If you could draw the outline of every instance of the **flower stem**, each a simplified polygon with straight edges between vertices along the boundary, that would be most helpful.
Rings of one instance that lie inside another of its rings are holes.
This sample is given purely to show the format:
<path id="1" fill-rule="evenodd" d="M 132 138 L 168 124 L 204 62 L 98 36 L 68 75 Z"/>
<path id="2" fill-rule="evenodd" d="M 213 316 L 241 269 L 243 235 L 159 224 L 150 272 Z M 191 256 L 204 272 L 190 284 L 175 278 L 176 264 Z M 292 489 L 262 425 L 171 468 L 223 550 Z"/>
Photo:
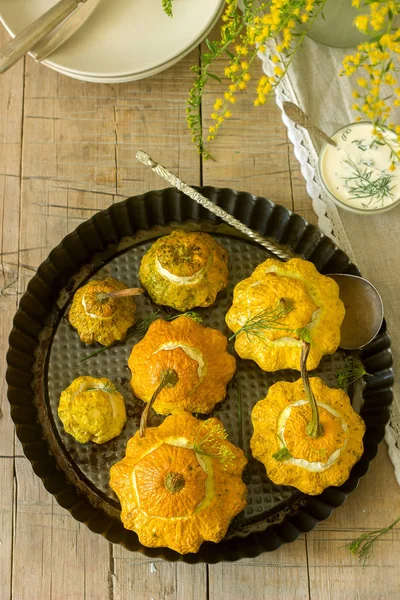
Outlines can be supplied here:
<path id="1" fill-rule="evenodd" d="M 169 386 L 174 387 L 178 381 L 178 376 L 175 370 L 171 369 L 167 369 L 162 372 L 162 378 L 150 401 L 146 406 L 142 414 L 139 433 L 140 437 L 144 437 L 146 431 L 148 415 L 150 409 L 154 403 L 158 396 L 165 387 Z"/>
<path id="2" fill-rule="evenodd" d="M 308 342 L 302 341 L 301 364 L 301 376 L 306 394 L 311 407 L 312 415 L 311 422 L 307 425 L 306 434 L 313 438 L 317 438 L 323 436 L 323 428 L 320 422 L 319 416 L 319 412 L 316 400 L 309 381 L 308 370 L 307 372 L 306 364 L 310 348 L 310 344 Z"/>

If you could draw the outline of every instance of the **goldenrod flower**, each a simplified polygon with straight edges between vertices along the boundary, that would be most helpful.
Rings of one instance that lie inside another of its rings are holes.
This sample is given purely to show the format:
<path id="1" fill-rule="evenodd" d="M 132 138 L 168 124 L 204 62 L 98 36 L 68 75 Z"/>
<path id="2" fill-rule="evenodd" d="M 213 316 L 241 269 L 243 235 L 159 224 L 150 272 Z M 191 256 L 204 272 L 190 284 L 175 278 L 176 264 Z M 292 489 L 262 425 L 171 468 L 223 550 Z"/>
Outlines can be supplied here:
<path id="1" fill-rule="evenodd" d="M 187 117 L 188 125 L 202 155 L 207 156 L 202 136 L 201 99 L 205 85 L 213 78 L 218 78 L 212 71 L 214 60 L 230 55 L 223 68 L 223 73 L 227 81 L 225 90 L 215 102 L 211 117 L 213 124 L 208 133 L 208 142 L 213 139 L 226 119 L 231 117 L 230 105 L 234 104 L 240 91 L 246 90 L 251 77 L 252 67 L 258 52 L 268 52 L 270 39 L 275 41 L 275 48 L 270 59 L 273 66 L 273 75 L 260 77 L 256 86 L 255 107 L 266 103 L 285 75 L 294 55 L 314 20 L 321 11 L 328 0 L 271 0 L 262 3 L 262 12 L 258 2 L 245 2 L 244 13 L 238 9 L 237 0 L 227 0 L 223 18 L 220 41 L 209 44 L 209 51 L 203 55 L 201 65 L 193 67 L 196 77 L 188 100 Z M 374 33 L 374 38 L 361 43 L 353 53 L 345 57 L 341 74 L 346 76 L 357 75 L 356 81 L 357 87 L 351 94 L 358 102 L 351 107 L 358 112 L 356 120 L 368 118 L 379 128 L 386 127 L 400 137 L 399 125 L 392 125 L 390 118 L 392 107 L 400 107 L 400 86 L 396 87 L 395 71 L 399 70 L 400 44 L 400 30 L 393 27 L 393 18 L 400 13 L 400 0 L 347 0 L 355 7 L 364 11 L 355 19 L 355 26 L 364 32 Z M 383 90 L 383 85 L 392 88 L 391 100 L 390 94 Z M 301 30 L 297 29 L 297 23 L 305 23 Z"/>
<path id="2" fill-rule="evenodd" d="M 368 29 L 369 19 L 368 20 L 368 15 L 360 15 L 355 18 L 355 24 L 358 29 L 362 32 L 366 33 Z"/>

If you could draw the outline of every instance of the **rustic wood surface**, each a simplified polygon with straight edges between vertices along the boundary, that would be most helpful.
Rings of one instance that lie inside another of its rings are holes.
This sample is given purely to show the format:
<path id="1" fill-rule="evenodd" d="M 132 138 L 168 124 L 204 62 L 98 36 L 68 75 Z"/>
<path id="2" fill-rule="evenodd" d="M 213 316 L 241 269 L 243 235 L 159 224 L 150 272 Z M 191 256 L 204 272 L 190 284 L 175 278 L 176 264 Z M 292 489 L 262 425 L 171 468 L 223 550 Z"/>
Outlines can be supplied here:
<path id="1" fill-rule="evenodd" d="M 256 112 L 249 97 L 235 107 L 235 115 L 214 147 L 215 162 L 202 163 L 190 142 L 185 123 L 185 101 L 191 78 L 189 67 L 199 59 L 197 50 L 163 75 L 125 85 L 88 84 L 68 79 L 26 58 L 0 78 L 0 339 L 2 359 L 6 352 L 11 323 L 19 298 L 36 269 L 66 234 L 97 211 L 125 197 L 164 186 L 161 181 L 134 160 L 135 150 L 142 148 L 190 183 L 234 187 L 267 196 L 316 221 L 279 112 L 273 103 Z M 2 360 L 0 386 L 0 600 L 228 600 L 273 600 L 316 599 L 320 600 L 391 599 L 400 598 L 400 531 L 398 527 L 379 542 L 367 567 L 363 569 L 342 545 L 364 532 L 390 524 L 400 512 L 400 493 L 384 443 L 357 490 L 340 509 L 314 531 L 272 553 L 236 563 L 192 566 L 155 561 L 112 545 L 77 522 L 52 499 L 32 470 L 15 436 L 7 402 Z M 211 91 L 204 99 L 204 124 L 214 96 Z M 8 37 L 0 30 L 0 46 Z"/>

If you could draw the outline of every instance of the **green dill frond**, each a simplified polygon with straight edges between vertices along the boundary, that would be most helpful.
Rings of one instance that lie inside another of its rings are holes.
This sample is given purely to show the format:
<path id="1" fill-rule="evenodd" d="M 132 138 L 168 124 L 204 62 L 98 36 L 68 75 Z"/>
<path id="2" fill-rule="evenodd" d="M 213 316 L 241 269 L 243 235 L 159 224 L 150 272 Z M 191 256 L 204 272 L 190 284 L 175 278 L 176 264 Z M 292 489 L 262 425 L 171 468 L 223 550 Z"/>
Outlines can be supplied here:
<path id="1" fill-rule="evenodd" d="M 383 201 L 387 198 L 393 197 L 393 190 L 395 186 L 392 185 L 394 176 L 383 172 L 373 180 L 373 170 L 366 167 L 362 169 L 351 159 L 347 159 L 343 161 L 352 169 L 352 176 L 345 179 L 351 199 L 370 200 L 362 205 L 367 207 L 373 202 L 383 205 Z"/>
<path id="2" fill-rule="evenodd" d="M 248 338 L 252 335 L 264 340 L 263 332 L 270 330 L 292 331 L 281 321 L 293 310 L 294 305 L 292 300 L 284 298 L 280 298 L 275 306 L 271 308 L 267 308 L 258 313 L 254 316 L 249 318 L 242 327 L 235 332 L 229 339 L 230 341 L 241 333 L 246 333 Z"/>
<path id="3" fill-rule="evenodd" d="M 235 458 L 234 452 L 222 442 L 229 436 L 221 424 L 217 424 L 210 427 L 207 422 L 203 422 L 196 435 L 193 445 L 193 449 L 197 455 L 198 454 L 218 459 L 225 467 L 227 463 Z"/>
<path id="4" fill-rule="evenodd" d="M 88 388 L 84 391 L 102 391 L 106 392 L 110 394 L 114 394 L 118 393 L 117 389 L 111 381 L 108 381 L 107 383 L 100 387 L 96 387 Z"/>
<path id="5" fill-rule="evenodd" d="M 138 321 L 134 327 L 132 334 L 134 333 L 139 335 L 143 335 L 148 332 L 147 331 L 152 323 L 157 320 L 160 316 L 160 310 L 158 310 L 143 318 Z"/>
<path id="6" fill-rule="evenodd" d="M 281 462 L 285 461 L 291 458 L 292 458 L 292 456 L 290 452 L 286 446 L 285 446 L 279 449 L 276 453 L 275 452 L 272 456 L 276 461 Z"/>
<path id="7" fill-rule="evenodd" d="M 365 566 L 372 553 L 375 542 L 383 535 L 385 534 L 395 527 L 400 521 L 400 517 L 398 517 L 392 524 L 385 528 L 367 533 L 363 534 L 348 544 L 343 547 L 349 550 L 359 561 L 364 566 Z"/>
<path id="8" fill-rule="evenodd" d="M 162 0 L 162 6 L 166 14 L 170 17 L 174 16 L 173 15 L 173 13 L 172 4 L 173 0 Z"/>
<path id="9" fill-rule="evenodd" d="M 360 361 L 349 355 L 344 359 L 344 367 L 335 371 L 335 375 L 338 388 L 345 390 L 352 384 L 365 375 L 368 374 L 364 368 L 363 364 Z"/>

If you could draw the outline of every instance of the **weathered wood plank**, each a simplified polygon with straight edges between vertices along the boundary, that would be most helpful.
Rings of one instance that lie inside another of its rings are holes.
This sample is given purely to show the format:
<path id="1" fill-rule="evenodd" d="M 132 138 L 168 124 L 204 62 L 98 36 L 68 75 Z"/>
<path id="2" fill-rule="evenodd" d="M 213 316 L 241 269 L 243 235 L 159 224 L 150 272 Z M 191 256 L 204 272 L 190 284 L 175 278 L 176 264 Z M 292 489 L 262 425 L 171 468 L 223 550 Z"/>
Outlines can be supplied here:
<path id="1" fill-rule="evenodd" d="M 14 471 L 13 459 L 9 458 L 0 458 L 0 599 L 11 598 L 11 574 L 13 543 L 13 469 Z"/>
<path id="2" fill-rule="evenodd" d="M 113 600 L 124 600 L 130 596 L 136 600 L 145 600 L 153 598 L 155 600 L 206 600 L 207 596 L 206 581 L 206 565 L 188 565 L 181 563 L 169 563 L 162 560 L 151 560 L 138 553 L 130 553 L 121 547 L 115 546 L 114 551 L 112 585 L 113 583 Z"/>
<path id="3" fill-rule="evenodd" d="M 26 143 L 24 159 L 24 179 L 31 182 L 33 190 L 37 192 L 58 188 L 100 192 L 123 197 L 166 186 L 135 158 L 136 151 L 142 148 L 174 170 L 178 169 L 181 176 L 194 183 L 199 182 L 199 161 L 195 150 L 191 144 L 184 117 L 186 93 L 192 78 L 190 66 L 196 59 L 195 51 L 166 73 L 146 80 L 123 85 L 109 85 L 89 84 L 62 77 L 29 61 L 26 100 Z M 112 203 L 112 199 L 105 195 L 102 199 L 103 207 Z"/>
<path id="4" fill-rule="evenodd" d="M 14 443 L 14 428 L 9 413 L 9 407 L 6 395 L 5 373 L 6 365 L 4 359 L 8 346 L 8 337 L 17 304 L 17 291 L 18 269 L 20 257 L 19 252 L 20 187 L 23 97 L 24 64 L 22 60 L 14 68 L 1 76 L 0 97 L 0 354 L 2 358 L 0 365 L 0 456 L 12 456 Z M 10 38 L 2 27 L 0 33 L 0 47 Z"/>
<path id="5" fill-rule="evenodd" d="M 400 529 L 395 530 L 376 542 L 372 556 L 364 568 L 357 561 L 350 552 L 342 547 L 360 535 L 360 530 L 333 532 L 318 530 L 307 540 L 309 564 L 311 598 L 321 600 L 386 600 L 398 598 L 400 586 L 399 558 L 400 554 Z"/>
<path id="6" fill-rule="evenodd" d="M 293 543 L 285 545 L 274 552 L 264 554 L 254 559 L 246 559 L 233 563 L 221 563 L 209 566 L 209 597 L 214 600 L 225 598 L 235 600 L 277 600 L 305 600 L 309 599 L 305 538 L 303 536 Z"/>
<path id="7" fill-rule="evenodd" d="M 26 458 L 15 458 L 17 507 L 15 523 L 15 534 L 13 568 L 13 599 L 18 600 L 109 600 L 109 545 L 103 537 L 89 531 L 86 526 L 75 521 L 69 513 L 58 505 L 35 475 Z"/>

